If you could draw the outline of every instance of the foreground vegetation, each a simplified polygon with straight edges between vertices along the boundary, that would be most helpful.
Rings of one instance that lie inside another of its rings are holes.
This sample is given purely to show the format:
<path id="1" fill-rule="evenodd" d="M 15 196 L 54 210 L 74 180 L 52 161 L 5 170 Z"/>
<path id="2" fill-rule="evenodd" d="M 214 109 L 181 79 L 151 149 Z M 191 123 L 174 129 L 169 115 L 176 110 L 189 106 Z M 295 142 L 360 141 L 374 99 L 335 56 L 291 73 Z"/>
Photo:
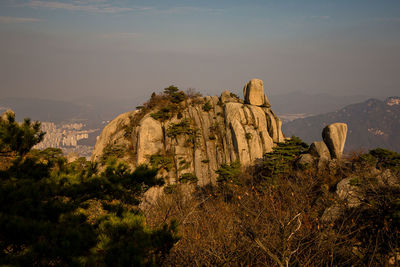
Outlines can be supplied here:
<path id="1" fill-rule="evenodd" d="M 124 266 L 153 265 L 161 263 L 170 249 L 177 240 L 176 223 L 163 224 L 158 228 L 150 229 L 146 224 L 144 216 L 137 208 L 140 196 L 150 187 L 162 183 L 156 176 L 157 170 L 142 165 L 132 172 L 123 164 L 110 160 L 103 172 L 98 172 L 97 165 L 81 158 L 69 164 L 59 149 L 47 149 L 43 151 L 30 150 L 36 142 L 29 142 L 29 149 L 19 149 L 30 140 L 40 141 L 42 134 L 37 123 L 30 125 L 18 125 L 12 116 L 6 121 L 0 121 L 0 131 L 7 134 L 1 134 L 2 154 L 2 162 L 0 174 L 0 265 L 31 266 L 58 266 L 62 265 L 95 266 Z M 23 134 L 15 135 L 14 139 L 8 138 L 10 128 L 15 132 L 23 131 Z"/>
<path id="2" fill-rule="evenodd" d="M 195 177 L 181 177 L 179 184 L 165 187 L 164 195 L 143 212 L 137 208 L 142 196 L 150 187 L 163 184 L 163 180 L 157 179 L 157 167 L 168 168 L 168 162 L 160 161 L 159 157 L 152 157 L 152 167 L 140 166 L 134 171 L 110 157 L 100 170 L 96 164 L 82 158 L 69 163 L 59 149 L 33 150 L 33 146 L 44 137 L 39 124 L 27 121 L 23 124 L 16 123 L 12 115 L 8 119 L 0 122 L 0 265 L 25 266 L 61 266 L 66 265 L 89 266 L 140 266 L 144 265 L 187 266 L 197 265 L 205 266 L 218 265 L 225 266 L 250 265 L 285 266 L 293 265 L 318 266 L 378 266 L 399 264 L 400 257 L 400 154 L 382 149 L 376 149 L 366 153 L 355 153 L 340 162 L 332 161 L 324 167 L 298 164 L 298 157 L 307 151 L 308 146 L 297 138 L 281 144 L 254 165 L 245 169 L 237 162 L 222 165 L 218 172 L 218 185 L 198 188 L 193 182 Z M 349 179 L 349 188 L 357 195 L 357 204 L 337 193 L 338 184 L 345 178 Z"/>
<path id="3" fill-rule="evenodd" d="M 252 266 L 298 266 L 376 266 L 399 265 L 400 256 L 400 154 L 382 149 L 373 150 L 368 153 L 356 153 L 341 162 L 332 162 L 324 168 L 317 169 L 316 166 L 296 166 L 297 159 L 308 147 L 296 137 L 289 142 L 279 145 L 274 152 L 266 154 L 263 160 L 243 171 L 238 162 L 222 166 L 219 171 L 218 186 L 194 189 L 193 198 L 184 193 L 185 185 L 175 187 L 175 190 L 164 196 L 145 213 L 149 223 L 154 226 L 173 220 L 177 220 L 182 238 L 172 249 L 166 260 L 166 265 L 229 266 L 247 265 Z M 351 177 L 352 190 L 364 192 L 358 196 L 359 206 L 351 205 L 349 199 L 341 197 L 336 192 L 337 185 L 342 179 Z M 331 207 L 335 212 L 333 219 L 326 215 Z"/>

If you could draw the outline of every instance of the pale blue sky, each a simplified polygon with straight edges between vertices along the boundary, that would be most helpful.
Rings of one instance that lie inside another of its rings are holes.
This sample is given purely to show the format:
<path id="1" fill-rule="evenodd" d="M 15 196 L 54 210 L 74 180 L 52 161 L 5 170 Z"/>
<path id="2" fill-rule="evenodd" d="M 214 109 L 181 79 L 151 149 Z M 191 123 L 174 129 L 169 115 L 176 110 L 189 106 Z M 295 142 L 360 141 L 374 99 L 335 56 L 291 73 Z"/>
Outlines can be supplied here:
<path id="1" fill-rule="evenodd" d="M 161 1 L 95 0 L 57 0 L 49 1 L 1 0 L 0 5 L 0 96 L 34 96 L 59 99 L 74 99 L 80 96 L 145 99 L 154 91 L 158 91 L 172 83 L 184 89 L 192 86 L 205 94 L 216 94 L 227 88 L 239 94 L 245 82 L 254 77 L 263 79 L 269 94 L 276 94 L 299 90 L 314 93 L 383 95 L 400 95 L 400 0 L 303 0 L 225 1 L 165 0 Z"/>

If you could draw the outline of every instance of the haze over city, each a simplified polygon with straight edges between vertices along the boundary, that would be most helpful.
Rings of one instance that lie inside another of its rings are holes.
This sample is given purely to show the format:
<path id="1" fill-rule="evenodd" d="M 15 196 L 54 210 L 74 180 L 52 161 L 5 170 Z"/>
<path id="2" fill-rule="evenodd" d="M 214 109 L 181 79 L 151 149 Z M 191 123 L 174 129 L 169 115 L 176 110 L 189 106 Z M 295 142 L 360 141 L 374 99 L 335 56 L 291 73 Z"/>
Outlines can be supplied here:
<path id="1" fill-rule="evenodd" d="M 1 97 L 34 97 L 64 100 L 73 100 L 84 97 L 120 99 L 146 100 L 153 91 L 159 91 L 172 83 L 183 89 L 191 87 L 209 95 L 219 94 L 226 89 L 241 94 L 242 84 L 254 77 L 264 80 L 266 92 L 273 95 L 299 91 L 310 93 L 327 93 L 335 95 L 364 95 L 382 97 L 398 94 L 400 79 L 398 72 L 400 68 L 400 2 L 387 0 L 379 1 L 366 0 L 326 1 L 317 0 L 303 1 L 183 1 L 176 0 L 158 1 L 97 0 L 45 1 L 3 0 L 0 4 L 0 85 Z"/>

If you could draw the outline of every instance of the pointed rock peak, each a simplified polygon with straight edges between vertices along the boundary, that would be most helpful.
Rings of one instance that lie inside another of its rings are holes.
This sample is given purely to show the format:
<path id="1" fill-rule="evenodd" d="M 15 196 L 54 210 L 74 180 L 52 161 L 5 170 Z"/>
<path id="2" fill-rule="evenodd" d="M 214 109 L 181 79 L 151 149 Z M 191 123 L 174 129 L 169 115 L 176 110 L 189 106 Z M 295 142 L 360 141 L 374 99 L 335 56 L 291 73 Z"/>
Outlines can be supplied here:
<path id="1" fill-rule="evenodd" d="M 244 89 L 244 93 L 245 103 L 247 104 L 259 106 L 263 106 L 270 107 L 270 105 L 267 97 L 265 94 L 264 90 L 263 81 L 259 79 L 252 79 L 245 85 Z"/>

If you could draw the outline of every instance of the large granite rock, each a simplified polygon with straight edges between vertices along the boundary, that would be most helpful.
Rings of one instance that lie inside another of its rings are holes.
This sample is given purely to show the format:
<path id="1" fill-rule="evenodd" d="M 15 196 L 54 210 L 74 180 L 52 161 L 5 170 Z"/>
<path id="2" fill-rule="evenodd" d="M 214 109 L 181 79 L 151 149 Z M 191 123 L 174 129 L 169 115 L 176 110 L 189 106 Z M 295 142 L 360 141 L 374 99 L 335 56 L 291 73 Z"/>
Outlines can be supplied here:
<path id="1" fill-rule="evenodd" d="M 314 156 L 322 159 L 329 160 L 331 159 L 330 153 L 328 148 L 326 144 L 322 141 L 315 141 L 317 142 L 313 142 L 310 146 L 309 153 Z"/>
<path id="2" fill-rule="evenodd" d="M 112 146 L 115 147 L 128 148 L 130 143 L 127 139 L 125 135 L 125 131 L 126 127 L 129 127 L 130 123 L 130 118 L 134 116 L 138 111 L 131 111 L 119 115 L 108 124 L 105 127 L 102 131 L 100 135 L 97 139 L 92 155 L 92 161 L 100 161 L 105 151 L 106 147 Z M 125 154 L 123 158 L 128 158 Z"/>
<path id="3" fill-rule="evenodd" d="M 271 151 L 275 143 L 285 141 L 281 129 L 281 121 L 266 104 L 266 98 L 261 102 L 262 107 L 257 105 L 245 104 L 231 93 L 226 91 L 220 97 L 214 96 L 199 97 L 188 99 L 180 104 L 179 110 L 174 116 L 167 120 L 161 121 L 155 119 L 150 115 L 158 111 L 161 107 L 146 110 L 145 114 L 140 111 L 130 112 L 120 115 L 106 126 L 98 139 L 93 153 L 92 160 L 101 162 L 105 152 L 115 147 L 124 149 L 125 153 L 117 156 L 134 168 L 140 164 L 149 164 L 152 155 L 157 155 L 158 162 L 163 162 L 164 166 L 159 173 L 168 184 L 174 183 L 183 175 L 189 173 L 195 175 L 198 180 L 197 185 L 215 184 L 217 176 L 215 172 L 223 164 L 240 160 L 243 166 L 249 165 L 257 159 L 262 158 L 263 154 Z M 190 131 L 185 131 L 196 134 L 189 136 L 185 133 L 173 136 L 167 134 L 169 130 L 184 120 L 189 122 Z M 261 84 L 253 80 L 249 84 L 249 89 Z M 206 102 L 210 108 L 204 109 Z"/>
<path id="4" fill-rule="evenodd" d="M 327 126 L 323 129 L 322 135 L 323 139 L 329 150 L 332 158 L 340 159 L 342 155 L 346 139 L 347 133 L 347 124 L 343 123 L 334 123 Z"/>
<path id="5" fill-rule="evenodd" d="M 148 115 L 140 121 L 140 126 L 138 130 L 137 139 L 137 165 L 148 163 L 149 156 L 162 152 L 164 139 L 163 138 L 163 131 L 162 126 L 160 122 L 154 119 L 149 115 Z"/>
<path id="6" fill-rule="evenodd" d="M 261 106 L 270 107 L 270 105 L 266 95 L 265 94 L 264 90 L 263 81 L 258 79 L 252 79 L 245 85 L 244 89 L 244 93 L 245 103 L 248 104 L 257 106 Z"/>

